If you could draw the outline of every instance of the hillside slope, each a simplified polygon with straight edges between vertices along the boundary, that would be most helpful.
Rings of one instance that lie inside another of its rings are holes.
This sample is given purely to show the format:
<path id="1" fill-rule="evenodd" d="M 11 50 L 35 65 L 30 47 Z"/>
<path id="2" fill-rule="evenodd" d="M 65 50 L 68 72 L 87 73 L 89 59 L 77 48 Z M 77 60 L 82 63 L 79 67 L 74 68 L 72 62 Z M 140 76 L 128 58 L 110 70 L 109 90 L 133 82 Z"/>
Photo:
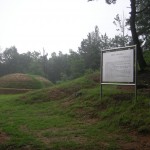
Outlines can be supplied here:
<path id="1" fill-rule="evenodd" d="M 134 88 L 130 87 L 127 89 L 123 87 L 113 86 L 107 85 L 103 87 L 104 94 L 102 100 L 100 99 L 99 74 L 100 73 L 97 72 L 87 75 L 81 78 L 63 83 L 49 88 L 28 93 L 20 96 L 14 96 L 14 98 L 6 97 L 0 98 L 0 104 L 1 108 L 0 113 L 1 120 L 0 121 L 0 140 L 2 135 L 6 137 L 0 144 L 2 149 L 30 149 L 69 150 L 112 150 L 116 149 L 125 150 L 129 149 L 142 150 L 146 150 L 150 149 L 150 91 L 149 86 L 140 87 L 138 90 L 138 98 L 136 102 L 134 100 Z M 150 85 L 150 81 L 145 79 L 145 84 Z"/>

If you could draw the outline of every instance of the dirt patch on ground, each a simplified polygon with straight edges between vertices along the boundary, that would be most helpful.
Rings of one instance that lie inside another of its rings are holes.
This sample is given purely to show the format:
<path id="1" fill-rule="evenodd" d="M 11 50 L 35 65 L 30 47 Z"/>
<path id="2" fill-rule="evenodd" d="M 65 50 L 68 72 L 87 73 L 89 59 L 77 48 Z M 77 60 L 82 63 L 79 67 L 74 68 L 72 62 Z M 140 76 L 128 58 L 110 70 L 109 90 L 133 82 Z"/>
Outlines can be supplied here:
<path id="1" fill-rule="evenodd" d="M 50 147 L 54 144 L 52 143 L 62 142 L 66 142 L 71 141 L 79 144 L 83 144 L 87 142 L 87 138 L 82 136 L 81 134 L 80 136 L 80 132 L 82 133 L 83 131 L 73 127 L 71 128 L 52 128 L 36 133 L 35 133 L 39 140 L 40 140 L 49 147 Z"/>
<path id="2" fill-rule="evenodd" d="M 10 140 L 10 137 L 5 133 L 0 131 L 0 144 L 4 144 L 5 143 L 9 140 Z"/>
<path id="3" fill-rule="evenodd" d="M 126 86 L 119 85 L 118 84 L 117 89 L 127 91 L 131 91 L 132 92 L 133 91 L 134 93 L 135 87 L 135 86 L 128 85 Z"/>
<path id="4" fill-rule="evenodd" d="M 53 89 L 49 91 L 48 96 L 49 94 L 49 99 L 56 100 L 62 99 L 62 98 L 66 97 L 66 94 L 63 90 L 59 89 Z"/>
<path id="5" fill-rule="evenodd" d="M 129 132 L 131 133 L 127 134 L 131 140 L 130 142 L 120 141 L 119 144 L 121 148 L 121 150 L 150 150 L 150 135 L 143 135 L 136 133 L 138 132 L 132 131 L 134 132 Z"/>
<path id="6" fill-rule="evenodd" d="M 76 94 L 78 90 L 79 92 L 80 88 L 76 87 L 71 87 L 69 88 L 59 88 L 51 89 L 48 94 L 49 95 L 49 99 L 52 99 L 57 100 L 65 98 L 72 99 L 76 97 L 77 95 Z"/>
<path id="7" fill-rule="evenodd" d="M 7 88 L 0 88 L 0 94 L 18 94 L 25 93 L 33 90 L 31 89 L 21 89 Z"/>
<path id="8" fill-rule="evenodd" d="M 123 94 L 119 94 L 113 95 L 111 96 L 115 103 L 117 104 L 119 102 L 131 100 L 132 98 L 136 98 L 135 97 L 134 93 L 121 93 Z"/>

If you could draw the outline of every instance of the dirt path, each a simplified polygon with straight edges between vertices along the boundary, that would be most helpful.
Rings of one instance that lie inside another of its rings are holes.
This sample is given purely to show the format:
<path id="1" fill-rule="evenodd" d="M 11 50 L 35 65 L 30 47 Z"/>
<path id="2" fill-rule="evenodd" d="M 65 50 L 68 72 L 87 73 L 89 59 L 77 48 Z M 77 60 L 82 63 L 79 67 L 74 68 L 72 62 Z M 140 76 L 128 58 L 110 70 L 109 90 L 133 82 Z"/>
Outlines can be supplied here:
<path id="1" fill-rule="evenodd" d="M 146 135 L 138 134 L 137 132 L 133 131 L 134 132 L 130 132 L 129 135 L 127 132 L 127 134 L 130 139 L 130 141 L 128 142 L 123 141 L 119 141 L 119 144 L 121 148 L 121 150 L 150 150 L 150 135 Z"/>
<path id="2" fill-rule="evenodd" d="M 3 144 L 9 140 L 11 138 L 5 133 L 0 131 L 0 144 Z"/>

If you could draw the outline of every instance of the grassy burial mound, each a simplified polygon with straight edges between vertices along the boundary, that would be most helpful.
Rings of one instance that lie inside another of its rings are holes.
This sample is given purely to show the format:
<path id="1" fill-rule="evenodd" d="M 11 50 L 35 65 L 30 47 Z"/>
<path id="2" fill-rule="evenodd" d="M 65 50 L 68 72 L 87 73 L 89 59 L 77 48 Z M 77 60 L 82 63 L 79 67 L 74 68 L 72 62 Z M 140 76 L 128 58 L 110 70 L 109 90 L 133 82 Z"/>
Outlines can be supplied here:
<path id="1" fill-rule="evenodd" d="M 39 89 L 51 86 L 53 85 L 52 82 L 51 82 L 45 78 L 40 76 L 31 75 L 19 73 L 14 73 L 16 74 L 11 74 L 0 77 L 0 85 L 1 93 L 6 92 L 6 90 L 9 94 L 9 92 L 18 91 L 18 92 L 27 91 L 33 89 Z"/>
<path id="2" fill-rule="evenodd" d="M 149 88 L 145 89 L 138 89 L 138 98 L 136 104 L 134 101 L 134 89 L 125 90 L 116 86 L 104 86 L 103 99 L 100 99 L 99 78 L 99 73 L 92 73 L 94 74 L 87 75 L 83 77 L 44 89 L 38 90 L 21 95 L 7 96 L 0 97 L 0 107 L 1 105 L 0 114 L 0 130 L 1 136 L 5 135 L 5 139 L 0 143 L 0 149 L 8 149 L 12 150 L 15 149 L 19 150 L 19 149 L 60 150 L 112 150 L 112 149 L 116 150 L 139 149 L 146 150 L 150 149 L 150 104 L 149 106 L 150 99 Z"/>

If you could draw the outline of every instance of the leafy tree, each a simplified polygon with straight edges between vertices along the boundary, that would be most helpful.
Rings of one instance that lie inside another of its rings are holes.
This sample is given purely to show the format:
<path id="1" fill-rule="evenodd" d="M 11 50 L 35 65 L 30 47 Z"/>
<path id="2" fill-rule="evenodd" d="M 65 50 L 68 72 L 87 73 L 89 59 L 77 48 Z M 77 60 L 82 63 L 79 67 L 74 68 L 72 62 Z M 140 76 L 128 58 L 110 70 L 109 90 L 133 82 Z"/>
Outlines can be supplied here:
<path id="1" fill-rule="evenodd" d="M 120 47 L 124 47 L 125 44 L 126 46 L 131 44 L 132 42 L 132 38 L 130 36 L 126 35 L 123 37 L 120 35 L 115 35 L 115 37 L 111 39 L 111 48 Z"/>
<path id="2" fill-rule="evenodd" d="M 76 52 L 75 52 L 72 50 L 68 51 L 70 52 L 69 58 L 70 70 L 70 78 L 73 79 L 71 78 L 76 78 L 84 74 L 85 70 L 85 66 L 84 61 L 80 54 Z"/>
<path id="3" fill-rule="evenodd" d="M 3 75 L 3 57 L 2 59 L 3 56 L 2 55 L 4 54 L 0 53 L 0 76 Z"/>
<path id="4" fill-rule="evenodd" d="M 137 57 L 140 68 L 142 70 L 146 67 L 146 63 L 144 59 L 142 49 L 140 45 L 140 43 L 137 32 L 136 27 L 136 23 L 135 25 L 136 21 L 136 12 L 137 14 L 136 7 L 137 9 L 136 4 L 136 0 L 130 0 L 131 4 L 131 10 L 130 23 L 131 31 L 134 44 L 138 45 L 137 46 Z"/>
<path id="5" fill-rule="evenodd" d="M 100 45 L 100 50 L 102 50 L 111 48 L 112 44 L 111 46 L 111 39 L 108 37 L 106 33 L 105 34 L 100 36 L 99 43 L 100 41 L 99 47 Z"/>
<path id="6" fill-rule="evenodd" d="M 136 20 L 137 30 L 138 35 L 140 35 L 142 41 L 146 41 L 145 43 L 145 47 L 146 49 L 150 49 L 150 14 L 149 16 L 150 8 L 150 0 L 138 0 L 140 1 L 136 4 L 137 10 Z"/>
<path id="7" fill-rule="evenodd" d="M 133 43 L 132 39 L 127 33 L 126 35 L 126 30 L 128 30 L 127 28 L 128 24 L 128 20 L 124 18 L 124 12 L 123 15 L 122 20 L 119 15 L 118 13 L 114 19 L 114 23 L 113 21 L 114 25 L 118 28 L 116 30 L 120 33 L 117 35 L 115 35 L 114 39 L 113 37 L 111 41 L 112 43 L 111 42 L 112 47 L 123 47 L 131 44 L 132 43 Z"/>
<path id="8" fill-rule="evenodd" d="M 44 70 L 43 67 L 43 60 L 40 52 L 35 51 L 31 53 L 29 53 L 29 54 L 32 61 L 31 61 L 29 69 L 29 73 L 38 75 L 45 76 Z"/>
<path id="9" fill-rule="evenodd" d="M 137 57 L 140 68 L 142 70 L 146 67 L 146 63 L 144 59 L 142 49 L 140 45 L 140 42 L 138 36 L 139 36 L 137 32 L 136 26 L 136 22 L 137 10 L 139 9 L 138 5 L 140 4 L 142 0 L 130 0 L 131 6 L 131 11 L 130 15 L 131 14 L 129 22 L 130 22 L 130 26 L 133 40 L 134 44 L 138 45 L 137 46 Z M 107 3 L 110 4 L 113 2 L 107 2 L 110 0 L 106 0 Z M 143 13 L 141 12 L 143 11 L 139 12 L 137 13 Z"/>
<path id="10" fill-rule="evenodd" d="M 44 47 L 43 49 L 43 55 L 41 56 L 40 57 L 41 62 L 42 66 L 43 74 L 44 72 L 44 77 L 46 77 L 47 79 L 48 75 L 48 57 L 47 59 L 48 53 L 45 53 Z"/>
<path id="11" fill-rule="evenodd" d="M 65 75 L 66 77 L 69 76 L 69 70 L 70 72 L 69 68 L 68 55 L 66 54 L 64 54 L 60 51 L 58 55 L 57 56 L 55 52 L 51 54 L 51 57 L 48 62 L 48 77 L 51 81 L 55 82 L 61 80 L 61 77 L 62 79 Z"/>
<path id="12" fill-rule="evenodd" d="M 82 40 L 81 45 L 78 50 L 79 54 L 80 54 L 84 61 L 85 67 L 85 69 L 91 69 L 95 70 L 99 68 L 100 62 L 100 43 L 99 30 L 97 26 L 95 27 L 95 31 L 91 33 L 88 34 L 87 39 L 83 39 L 83 42 Z"/>
<path id="13" fill-rule="evenodd" d="M 122 20 L 119 15 L 118 13 L 114 19 L 114 22 L 113 22 L 116 27 L 117 27 L 117 31 L 119 32 L 119 36 L 115 36 L 116 41 L 118 41 L 121 47 L 122 46 L 126 46 L 127 42 L 128 42 L 129 36 L 126 34 L 125 36 L 126 27 L 127 29 L 126 19 L 124 17 L 124 12 L 123 15 Z"/>
<path id="14" fill-rule="evenodd" d="M 23 73 L 29 73 L 30 67 L 32 60 L 32 58 L 30 56 L 30 52 L 26 52 L 28 53 L 19 54 L 18 57 L 19 66 L 18 67 L 18 72 Z"/>
<path id="15" fill-rule="evenodd" d="M 140 45 L 140 43 L 137 32 L 136 25 L 136 19 L 137 13 L 142 13 L 149 8 L 149 1 L 146 6 L 146 7 L 138 12 L 136 11 L 140 8 L 141 9 L 141 7 L 138 7 L 138 6 L 143 4 L 141 3 L 145 1 L 143 0 L 130 0 L 131 6 L 130 21 L 129 19 L 131 31 L 134 44 L 138 45 L 137 46 L 137 57 L 140 69 L 142 70 L 146 67 L 146 63 L 143 56 L 142 49 Z M 115 4 L 117 0 L 105 0 L 107 4 Z M 92 0 L 87 0 L 90 1 L 94 1 Z"/>
<path id="16" fill-rule="evenodd" d="M 78 50 L 78 52 L 82 59 L 81 59 L 84 64 L 85 70 L 86 70 L 90 69 L 95 70 L 99 69 L 100 65 L 100 54 L 101 50 L 105 49 L 109 49 L 113 47 L 123 47 L 125 42 L 125 44 L 129 44 L 131 40 L 129 36 L 124 36 L 124 38 L 121 36 L 120 35 L 116 36 L 113 38 L 112 39 L 108 37 L 106 33 L 103 35 L 99 35 L 99 30 L 97 26 L 95 27 L 95 31 L 88 34 L 87 38 L 82 40 L 81 45 Z"/>
<path id="17" fill-rule="evenodd" d="M 18 56 L 17 48 L 15 46 L 11 46 L 13 47 L 7 48 L 6 49 L 3 53 L 3 60 L 4 62 L 8 62 L 14 59 L 14 57 L 15 59 L 17 55 Z"/>
<path id="18" fill-rule="evenodd" d="M 9 73 L 18 72 L 18 68 L 19 64 L 18 57 L 19 55 L 16 47 L 14 46 L 13 46 L 9 48 L 5 48 L 7 49 L 3 52 L 2 57 L 3 67 L 4 65 L 3 69 L 3 73 L 7 74 Z"/>

